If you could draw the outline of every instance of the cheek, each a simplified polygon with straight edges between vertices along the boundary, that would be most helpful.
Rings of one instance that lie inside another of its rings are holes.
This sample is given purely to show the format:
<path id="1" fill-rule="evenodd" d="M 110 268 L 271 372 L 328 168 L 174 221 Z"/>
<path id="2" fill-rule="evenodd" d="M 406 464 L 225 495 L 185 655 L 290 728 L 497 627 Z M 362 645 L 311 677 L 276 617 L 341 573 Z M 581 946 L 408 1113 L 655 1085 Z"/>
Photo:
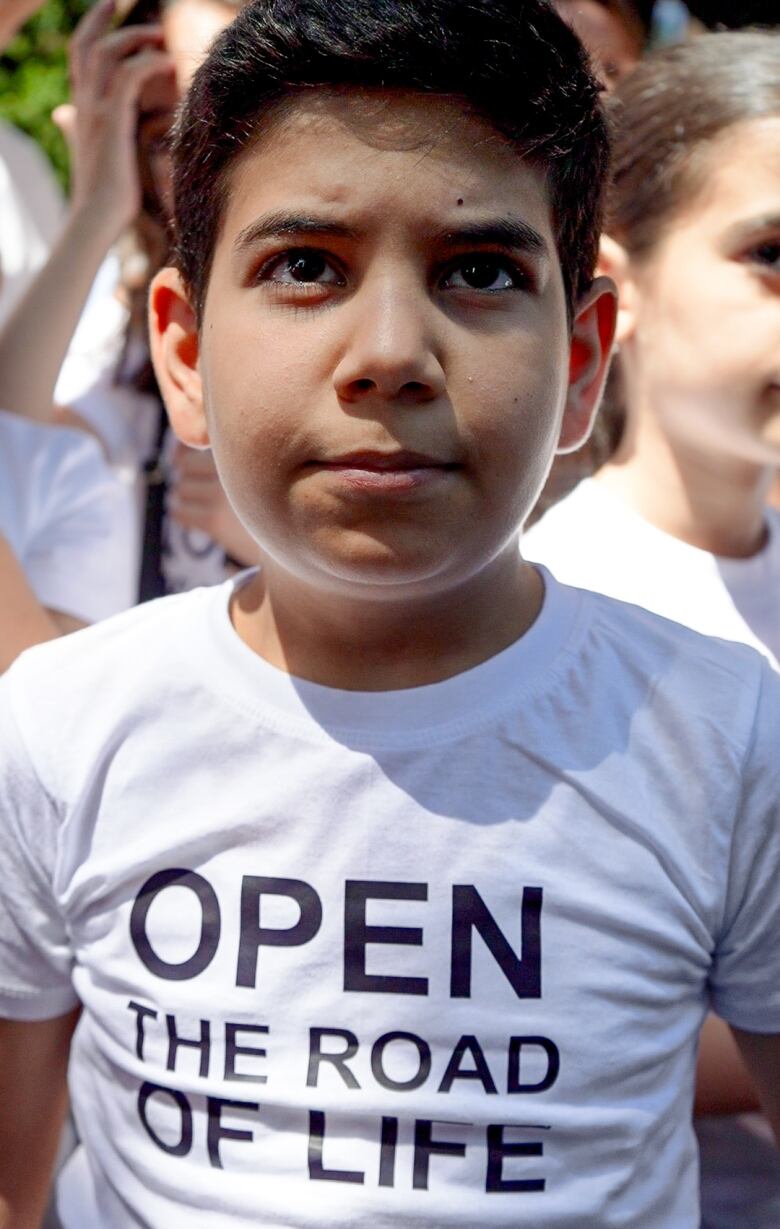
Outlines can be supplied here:
<path id="1" fill-rule="evenodd" d="M 557 442 L 566 392 L 562 373 L 565 369 L 564 359 L 552 361 L 546 356 L 537 355 L 535 359 L 525 358 L 507 368 L 496 367 L 514 374 L 512 379 L 490 379 L 482 386 L 481 396 L 475 399 L 473 420 L 463 425 L 463 433 L 478 463 L 478 474 L 483 496 L 488 504 L 504 503 L 512 508 L 526 501 L 529 492 L 535 493 L 544 479 Z"/>
<path id="2" fill-rule="evenodd" d="M 762 379 L 768 363 L 777 362 L 777 312 L 768 311 L 766 297 L 758 292 L 754 279 L 736 262 L 686 262 L 682 254 L 677 271 L 669 261 L 643 299 L 637 335 L 640 352 L 649 377 L 656 380 L 660 377 L 686 387 L 691 391 L 711 389 L 715 393 L 726 384 L 749 387 Z"/>

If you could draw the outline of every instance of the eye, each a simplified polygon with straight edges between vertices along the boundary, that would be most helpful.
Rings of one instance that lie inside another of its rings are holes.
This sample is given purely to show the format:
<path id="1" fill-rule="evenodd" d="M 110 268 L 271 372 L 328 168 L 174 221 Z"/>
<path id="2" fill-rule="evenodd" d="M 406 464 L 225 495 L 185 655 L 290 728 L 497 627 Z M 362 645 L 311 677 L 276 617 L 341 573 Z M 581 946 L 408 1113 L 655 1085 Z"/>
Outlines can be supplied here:
<path id="1" fill-rule="evenodd" d="M 461 259 L 449 269 L 442 282 L 442 287 L 449 289 L 466 289 L 491 293 L 530 288 L 530 279 L 509 258 L 488 254 L 483 255 L 472 255 Z"/>
<path id="2" fill-rule="evenodd" d="M 751 261 L 773 271 L 780 273 L 780 241 L 768 241 L 752 249 L 748 254 Z"/>
<path id="3" fill-rule="evenodd" d="M 293 249 L 275 257 L 263 265 L 256 276 L 256 280 L 291 286 L 300 285 L 344 285 L 344 279 L 340 272 L 334 267 L 326 253 L 316 249 Z"/>

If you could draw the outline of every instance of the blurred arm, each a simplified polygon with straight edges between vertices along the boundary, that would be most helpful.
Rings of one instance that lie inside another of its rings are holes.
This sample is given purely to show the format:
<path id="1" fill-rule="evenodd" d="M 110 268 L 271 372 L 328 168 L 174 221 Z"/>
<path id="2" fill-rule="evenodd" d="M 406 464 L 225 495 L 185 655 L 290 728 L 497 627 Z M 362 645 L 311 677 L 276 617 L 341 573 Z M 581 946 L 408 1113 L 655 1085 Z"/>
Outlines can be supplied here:
<path id="1" fill-rule="evenodd" d="M 4 0 L 0 13 L 0 51 L 11 41 L 19 28 L 43 5 L 44 0 Z"/>
<path id="2" fill-rule="evenodd" d="M 65 1016 L 36 1022 L 0 1020 L 0 1228 L 5 1229 L 38 1229 L 47 1203 L 53 1168 L 67 1105 L 66 1076 L 70 1042 L 79 1014 L 78 1010 Z"/>
<path id="3" fill-rule="evenodd" d="M 780 1149 L 780 1034 L 757 1034 L 733 1029 L 733 1034 L 745 1063 L 758 1091 L 761 1107 L 772 1126 L 777 1144 Z"/>
<path id="4" fill-rule="evenodd" d="M 747 1068 L 732 1030 L 724 1021 L 713 1015 L 709 1015 L 702 1030 L 697 1067 L 695 1115 L 722 1114 L 735 1114 L 757 1110 L 759 1106 L 758 1092 Z"/>
<path id="5" fill-rule="evenodd" d="M 23 650 L 33 645 L 56 637 L 84 626 L 82 622 L 67 614 L 47 609 L 41 605 L 30 586 L 19 562 L 7 541 L 0 535 L 0 592 L 4 596 L 0 606 L 0 673 L 6 670 Z"/>

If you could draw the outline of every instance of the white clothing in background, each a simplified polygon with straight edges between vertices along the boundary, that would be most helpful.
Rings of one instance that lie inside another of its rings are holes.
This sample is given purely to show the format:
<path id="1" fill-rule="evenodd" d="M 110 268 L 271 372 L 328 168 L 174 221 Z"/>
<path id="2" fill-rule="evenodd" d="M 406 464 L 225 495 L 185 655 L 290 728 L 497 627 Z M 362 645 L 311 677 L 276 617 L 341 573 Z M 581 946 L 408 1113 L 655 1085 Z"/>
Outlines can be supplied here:
<path id="1" fill-rule="evenodd" d="M 748 644 L 764 654 L 777 669 L 780 654 L 780 512 L 766 508 L 767 544 L 758 554 L 746 559 L 722 558 L 688 544 L 654 527 L 595 479 L 585 479 L 522 537 L 523 558 L 549 566 L 559 580 L 642 606 L 704 634 Z"/>
<path id="2" fill-rule="evenodd" d="M 761 552 L 747 559 L 721 558 L 687 544 L 655 528 L 598 482 L 587 478 L 523 536 L 523 557 L 549 566 L 560 580 L 629 601 L 705 633 L 748 644 L 762 652 L 777 670 L 780 657 L 780 512 L 766 508 L 767 542 Z M 732 1229 L 743 1224 L 751 1229 L 777 1229 L 780 1224 L 780 1157 L 772 1143 L 756 1127 L 759 1117 L 747 1115 L 704 1118 L 697 1127 L 701 1158 L 702 1229 Z"/>
<path id="3" fill-rule="evenodd" d="M 10 413 L 0 412 L 0 532 L 7 539 L 39 601 L 45 606 L 87 622 L 94 622 L 129 607 L 134 600 L 132 508 L 128 494 L 110 471 L 95 440 L 80 431 L 37 424 Z"/>
<path id="4" fill-rule="evenodd" d="M 696 1152 L 690 1117 L 697 1037 L 711 995 L 723 1016 L 744 1029 L 780 1032 L 780 756 L 780 682 L 756 653 L 705 639 L 643 611 L 559 585 L 547 576 L 543 611 L 526 636 L 476 668 L 434 685 L 386 693 L 337 691 L 289 677 L 248 650 L 229 622 L 231 584 L 162 600 L 23 655 L 0 683 L 0 1012 L 18 1018 L 50 1018 L 84 1003 L 70 1061 L 73 1105 L 98 1206 L 68 1226 L 161 1229 L 355 1229 L 359 1226 L 570 1229 L 611 1225 L 690 1229 L 699 1226 Z"/>
<path id="5" fill-rule="evenodd" d="M 120 275 L 119 260 L 113 251 L 103 263 L 90 293 L 73 337 L 55 388 L 55 403 L 71 408 L 87 421 L 103 441 L 111 464 L 134 475 L 155 449 L 161 403 L 156 397 L 116 383 L 116 377 L 125 346 L 125 336 L 129 322 L 128 309 L 116 298 Z"/>
<path id="6" fill-rule="evenodd" d="M 64 222 L 65 210 L 64 199 L 45 156 L 31 139 L 7 123 L 0 121 L 0 326 L 5 320 L 34 275 L 44 264 Z"/>
<path id="7" fill-rule="evenodd" d="M 118 283 L 118 264 L 113 257 L 104 266 L 86 306 L 58 380 L 55 395 L 57 403 L 71 408 L 93 426 L 104 442 L 111 462 L 134 491 L 137 510 L 137 535 L 136 556 L 139 566 L 146 501 L 144 466 L 154 456 L 159 435 L 160 416 L 165 413 L 157 397 L 117 383 L 116 377 L 124 349 L 130 314 L 114 295 L 107 293 L 112 276 Z M 172 593 L 224 581 L 228 573 L 223 548 L 202 531 L 183 528 L 164 512 L 162 529 L 163 543 L 161 570 L 167 591 Z M 168 484 L 173 481 L 175 437 L 168 428 L 164 437 L 159 468 Z M 127 368 L 140 367 L 147 357 L 143 347 L 135 347 L 125 360 Z"/>

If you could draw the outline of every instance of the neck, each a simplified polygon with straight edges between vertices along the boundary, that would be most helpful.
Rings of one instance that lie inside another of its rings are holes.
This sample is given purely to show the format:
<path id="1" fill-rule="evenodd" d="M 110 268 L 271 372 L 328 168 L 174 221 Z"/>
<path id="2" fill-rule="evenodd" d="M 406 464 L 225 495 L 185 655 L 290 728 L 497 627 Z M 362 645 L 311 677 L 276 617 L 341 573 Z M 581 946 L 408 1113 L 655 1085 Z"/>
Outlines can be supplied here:
<path id="1" fill-rule="evenodd" d="M 544 584 L 536 571 L 520 559 L 516 541 L 476 576 L 447 592 L 409 601 L 385 601 L 313 589 L 272 561 L 235 595 L 232 614 L 235 629 L 247 645 L 272 664 L 302 679 L 344 690 L 379 691 L 413 687 L 437 682 L 474 667 L 509 646 L 531 626 L 540 611 Z"/>
<path id="2" fill-rule="evenodd" d="M 722 557 L 749 557 L 761 549 L 766 539 L 765 508 L 774 473 L 770 468 L 694 445 L 687 447 L 678 442 L 672 443 L 659 428 L 652 412 L 634 416 L 617 452 L 598 473 L 597 480 L 612 491 L 652 525 L 678 539 Z"/>

